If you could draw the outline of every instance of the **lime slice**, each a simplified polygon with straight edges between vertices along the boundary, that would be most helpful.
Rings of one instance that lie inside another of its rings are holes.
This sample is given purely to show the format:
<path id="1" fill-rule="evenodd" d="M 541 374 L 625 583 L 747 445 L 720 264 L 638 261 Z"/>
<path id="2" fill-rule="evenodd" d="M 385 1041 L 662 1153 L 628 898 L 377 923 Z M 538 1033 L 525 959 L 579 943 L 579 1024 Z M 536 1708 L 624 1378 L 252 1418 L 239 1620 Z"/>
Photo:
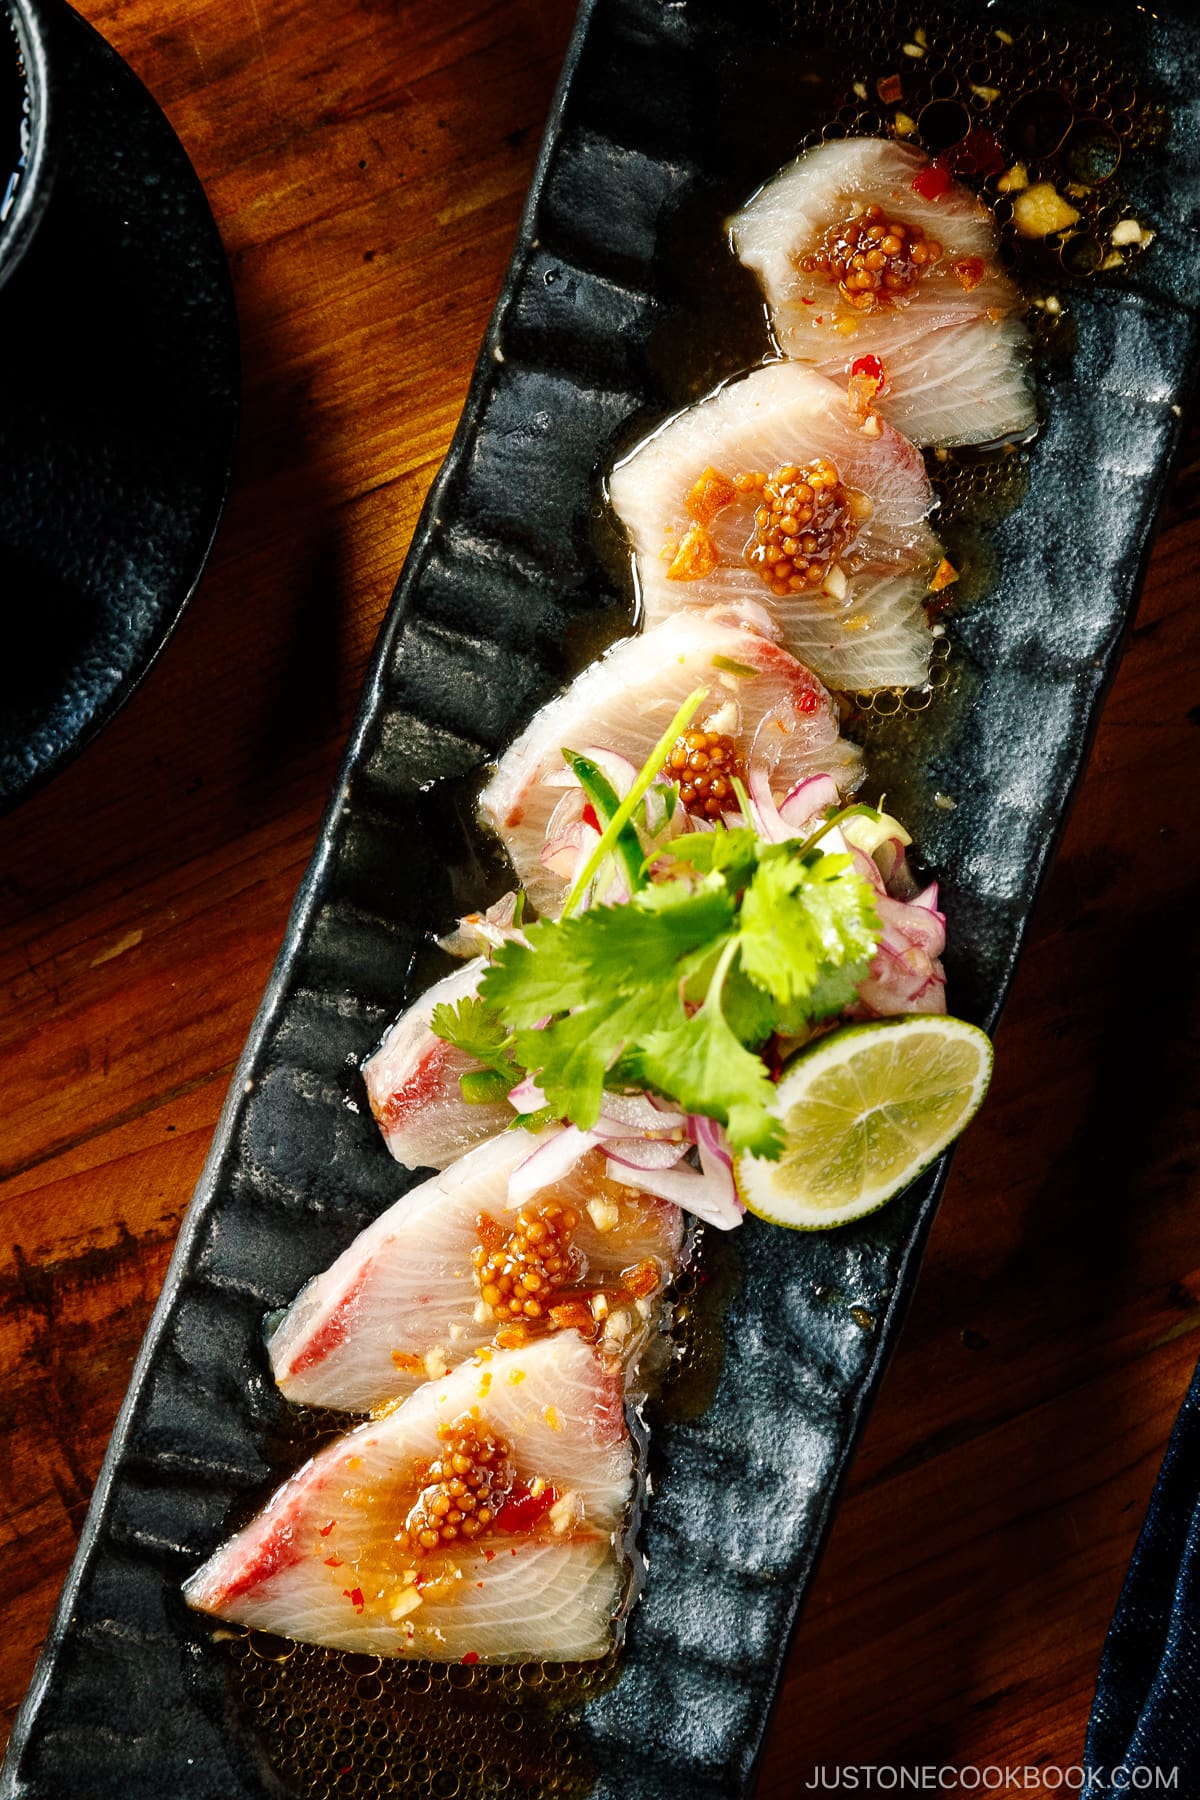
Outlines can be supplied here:
<path id="1" fill-rule="evenodd" d="M 777 1162 L 743 1155 L 736 1166 L 737 1187 L 748 1209 L 770 1222 L 798 1229 L 817 1229 L 840 1225 L 874 1211 L 907 1187 L 965 1128 L 984 1099 L 992 1069 L 992 1047 L 985 1033 L 964 1021 L 940 1015 L 917 1015 L 847 1026 L 834 1031 L 800 1053 L 784 1071 L 772 1109 L 786 1128 L 786 1146 Z"/>

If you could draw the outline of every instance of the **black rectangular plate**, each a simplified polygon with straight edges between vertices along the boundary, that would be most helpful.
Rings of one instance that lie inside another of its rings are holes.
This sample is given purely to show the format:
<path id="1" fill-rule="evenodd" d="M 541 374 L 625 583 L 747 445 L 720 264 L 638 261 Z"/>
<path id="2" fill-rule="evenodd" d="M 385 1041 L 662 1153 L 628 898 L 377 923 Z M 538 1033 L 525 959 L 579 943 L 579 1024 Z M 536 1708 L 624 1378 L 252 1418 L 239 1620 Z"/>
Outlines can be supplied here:
<path id="1" fill-rule="evenodd" d="M 628 600 L 604 518 L 599 471 L 638 428 L 744 363 L 762 323 L 757 298 L 720 243 L 721 214 L 789 157 L 855 57 L 880 68 L 881 4 L 734 7 L 723 0 L 586 0 L 572 44 L 511 267 L 448 460 L 434 487 L 380 636 L 344 765 L 120 1416 L 69 1580 L 13 1738 L 0 1792 L 33 1800 L 238 1800 L 292 1794 L 573 1792 L 636 1799 L 739 1794 L 748 1785 L 793 1625 L 852 1449 L 911 1289 L 945 1167 L 858 1229 L 818 1237 L 748 1224 L 721 1245 L 711 1286 L 728 1304 L 723 1350 L 706 1405 L 675 1403 L 655 1423 L 644 1530 L 650 1577 L 617 1666 L 584 1694 L 567 1684 L 534 1763 L 498 1753 L 397 1778 L 382 1748 L 341 1774 L 334 1725 L 310 1717 L 305 1730 L 330 1738 L 325 1774 L 302 1786 L 277 1774 L 253 1705 L 287 1706 L 277 1663 L 254 1691 L 235 1683 L 230 1643 L 182 1605 L 178 1583 L 299 1459 L 261 1350 L 262 1322 L 403 1188 L 366 1112 L 357 1063 L 427 972 L 427 935 L 494 890 L 498 874 L 465 830 L 473 779 L 550 693 L 628 624 Z M 954 690 L 900 730 L 872 724 L 868 745 L 942 885 L 954 943 L 949 970 L 954 1011 L 993 1024 L 1133 606 L 1196 360 L 1200 258 L 1189 173 L 1198 163 L 1198 38 L 1183 14 L 1151 17 L 1130 4 L 1100 47 L 1170 119 L 1169 132 L 1120 171 L 1126 194 L 1159 235 L 1130 274 L 1069 291 L 1071 348 L 1043 361 L 1044 430 L 1029 456 L 1027 497 L 987 532 L 994 585 L 952 620 Z M 986 40 L 999 10 L 965 0 L 886 24 L 896 47 L 920 24 Z M 1012 4 L 1003 22 L 1031 51 L 1035 87 L 1062 76 L 1036 4 Z M 362 1676 L 340 1724 L 352 1735 L 380 1699 Z M 472 1703 L 445 1680 L 433 1695 L 443 1718 Z M 1088 14 L 1058 16 L 1055 30 L 1093 34 Z"/>

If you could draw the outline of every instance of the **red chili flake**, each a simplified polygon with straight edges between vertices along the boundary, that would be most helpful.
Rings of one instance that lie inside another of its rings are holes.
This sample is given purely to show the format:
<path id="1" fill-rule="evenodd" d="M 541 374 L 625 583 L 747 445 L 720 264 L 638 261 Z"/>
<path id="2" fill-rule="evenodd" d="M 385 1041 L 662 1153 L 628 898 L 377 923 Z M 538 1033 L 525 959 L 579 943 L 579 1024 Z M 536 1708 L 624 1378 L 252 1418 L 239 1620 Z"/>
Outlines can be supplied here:
<path id="1" fill-rule="evenodd" d="M 956 261 L 953 265 L 954 272 L 966 292 L 971 292 L 983 280 L 986 270 L 983 260 L 976 257 L 968 257 Z"/>
<path id="2" fill-rule="evenodd" d="M 901 78 L 894 73 L 876 80 L 876 90 L 881 101 L 885 104 L 891 104 L 897 101 L 902 97 L 903 90 Z"/>
<path id="3" fill-rule="evenodd" d="M 336 1569 L 344 1565 L 341 1560 L 333 1556 L 325 1559 L 325 1566 Z"/>
<path id="4" fill-rule="evenodd" d="M 319 1529 L 319 1535 L 326 1538 L 336 1525 L 336 1519 L 331 1519 L 325 1526 Z"/>
<path id="5" fill-rule="evenodd" d="M 801 303 L 807 305 L 814 305 L 815 301 L 809 296 L 800 296 Z"/>
<path id="6" fill-rule="evenodd" d="M 819 695 L 812 690 L 805 690 L 798 698 L 796 702 L 797 708 L 802 714 L 814 714 L 821 710 L 822 701 Z"/>
<path id="7" fill-rule="evenodd" d="M 884 365 L 880 358 L 873 354 L 867 354 L 857 359 L 851 366 L 850 376 L 874 380 L 877 392 L 884 386 L 886 378 Z"/>
<path id="8" fill-rule="evenodd" d="M 343 1590 L 343 1597 L 349 1598 L 356 1612 L 360 1613 L 364 1610 L 365 1602 L 364 1596 L 360 1586 L 352 1590 Z"/>
<path id="9" fill-rule="evenodd" d="M 924 199 L 935 201 L 951 187 L 951 176 L 946 170 L 935 163 L 920 171 L 913 179 L 911 185 L 912 189 Z"/>
<path id="10" fill-rule="evenodd" d="M 490 1563 L 495 1558 L 496 1552 L 490 1549 L 486 1549 L 484 1553 L 486 1561 Z"/>
<path id="11" fill-rule="evenodd" d="M 972 128 L 960 141 L 940 152 L 937 161 L 940 166 L 953 174 L 984 177 L 1001 173 L 1007 165 L 1007 159 L 999 140 L 993 132 L 982 126 Z"/>
<path id="12" fill-rule="evenodd" d="M 601 832 L 600 822 L 591 802 L 585 804 L 582 814 L 582 821 L 599 833 Z"/>
<path id="13" fill-rule="evenodd" d="M 479 1654 L 473 1651 L 469 1651 L 462 1656 L 461 1663 L 465 1665 L 473 1665 L 479 1663 Z"/>
<path id="14" fill-rule="evenodd" d="M 494 1523 L 496 1530 L 508 1532 L 530 1531 L 558 1500 L 558 1493 L 548 1483 L 536 1497 L 523 1483 L 517 1483 L 495 1516 Z"/>

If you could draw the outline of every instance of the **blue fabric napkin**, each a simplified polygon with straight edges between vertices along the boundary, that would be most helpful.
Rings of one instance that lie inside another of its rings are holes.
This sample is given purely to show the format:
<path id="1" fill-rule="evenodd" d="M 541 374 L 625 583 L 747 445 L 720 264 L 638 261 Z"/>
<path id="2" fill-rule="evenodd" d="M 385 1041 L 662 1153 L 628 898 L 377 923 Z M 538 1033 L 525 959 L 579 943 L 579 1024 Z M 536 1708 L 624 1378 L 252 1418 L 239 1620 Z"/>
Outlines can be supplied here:
<path id="1" fill-rule="evenodd" d="M 1132 1770 L 1179 1770 L 1169 1789 L 1182 1798 L 1200 1795 L 1200 1371 L 1198 1367 L 1176 1422 L 1104 1647 L 1085 1745 L 1085 1796 L 1094 1797 L 1130 1790 Z"/>

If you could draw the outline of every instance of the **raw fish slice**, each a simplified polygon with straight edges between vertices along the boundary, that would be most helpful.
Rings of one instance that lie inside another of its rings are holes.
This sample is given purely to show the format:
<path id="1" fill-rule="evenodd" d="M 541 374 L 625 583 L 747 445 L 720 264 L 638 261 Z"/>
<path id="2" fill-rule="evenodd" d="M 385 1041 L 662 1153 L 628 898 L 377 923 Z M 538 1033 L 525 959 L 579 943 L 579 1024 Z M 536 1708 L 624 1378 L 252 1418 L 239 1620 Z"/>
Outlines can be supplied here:
<path id="1" fill-rule="evenodd" d="M 613 1645 L 627 1574 L 616 1542 L 633 1492 L 632 1450 L 624 1422 L 620 1370 L 568 1331 L 520 1351 L 500 1352 L 423 1386 L 384 1418 L 368 1421 L 322 1451 L 279 1490 L 261 1514 L 214 1554 L 183 1587 L 188 1604 L 225 1620 L 351 1651 L 446 1661 L 570 1660 L 601 1655 Z M 505 1439 L 514 1482 L 478 1537 L 426 1550 L 411 1545 L 407 1528 L 431 1460 L 447 1451 L 447 1433 L 455 1426 Z"/>
<path id="2" fill-rule="evenodd" d="M 482 1212 L 510 1230 L 516 1217 L 505 1216 L 509 1177 L 536 1145 L 528 1133 L 516 1129 L 483 1144 L 404 1197 L 364 1230 L 331 1266 L 308 1283 L 282 1318 L 267 1345 L 272 1369 L 281 1390 L 295 1402 L 365 1411 L 419 1386 L 430 1375 L 464 1360 L 492 1340 L 500 1320 L 482 1305 L 471 1256 L 481 1241 L 476 1221 Z M 635 1285 L 647 1298 L 677 1266 L 683 1229 L 679 1208 L 606 1179 L 603 1155 L 593 1150 L 561 1179 L 526 1203 L 522 1212 L 541 1215 L 549 1203 L 571 1207 L 580 1217 L 572 1239 L 578 1267 L 554 1298 L 560 1304 L 566 1289 L 587 1293 L 607 1288 L 608 1321 L 604 1341 L 629 1364 L 645 1337 L 646 1326 L 633 1294 L 617 1294 L 621 1271 L 645 1264 Z"/>
<path id="3" fill-rule="evenodd" d="M 1020 439 L 1032 432 L 1036 424 L 1036 405 L 1028 373 L 1028 334 L 1021 318 L 1009 317 L 991 321 L 956 323 L 934 334 L 918 329 L 904 332 L 878 352 L 888 372 L 888 387 L 876 402 L 887 419 L 917 443 L 950 446 Z M 844 384 L 850 372 L 852 357 L 838 349 L 816 365 L 824 375 Z"/>
<path id="4" fill-rule="evenodd" d="M 1025 302 L 997 264 L 997 231 L 990 212 L 967 188 L 954 181 L 934 198 L 926 198 L 912 183 L 931 167 L 923 152 L 892 141 L 859 138 L 822 145 L 806 153 L 771 181 L 730 222 L 736 254 L 759 275 L 782 350 L 844 383 L 857 359 L 874 355 L 883 363 L 888 383 L 875 402 L 884 416 L 918 444 L 984 443 L 1029 434 L 1036 424 L 1035 400 L 1028 367 L 1028 336 L 1022 321 Z M 873 202 L 890 217 L 922 228 L 944 253 L 900 303 L 863 313 L 847 302 L 829 274 L 799 269 L 798 261 L 818 250 L 830 229 Z"/>
<path id="5" fill-rule="evenodd" d="M 441 1002 L 452 1004 L 475 993 L 487 960 L 479 956 L 434 985 L 391 1026 L 380 1045 L 362 1068 L 372 1111 L 393 1158 L 407 1168 L 443 1168 L 469 1148 L 505 1129 L 514 1116 L 506 1100 L 471 1104 L 462 1098 L 459 1076 L 480 1070 L 481 1064 L 434 1035 L 429 1024 L 435 1006 Z"/>
<path id="6" fill-rule="evenodd" d="M 744 616 L 759 627 L 752 631 L 737 612 L 679 613 L 639 637 L 622 640 L 541 711 L 501 759 L 480 800 L 481 812 L 502 838 L 530 900 L 540 913 L 553 913 L 564 897 L 564 883 L 541 863 L 548 825 L 563 798 L 563 788 L 546 784 L 562 773 L 562 748 L 613 750 L 640 768 L 684 700 L 700 685 L 710 692 L 696 719 L 701 723 L 715 719 L 747 759 L 761 724 L 770 740 L 768 758 L 774 769 L 772 785 L 782 795 L 804 775 L 819 771 L 830 775 L 844 794 L 862 780 L 861 752 L 839 736 L 838 716 L 828 693 L 812 673 L 763 633 L 771 624 L 759 608 L 750 608 Z"/>
<path id="7" fill-rule="evenodd" d="M 856 689 L 920 684 L 927 677 L 932 638 L 923 605 L 943 552 L 925 520 L 934 497 L 921 453 L 892 427 L 872 418 L 868 436 L 848 405 L 846 391 L 797 362 L 776 362 L 729 384 L 677 416 L 643 443 L 610 477 L 610 496 L 632 542 L 646 618 L 652 624 L 683 609 L 749 601 L 767 608 L 788 650 L 835 688 Z M 716 565 L 689 577 L 671 573 L 687 534 L 698 532 L 693 487 L 710 470 L 730 483 L 751 471 L 767 474 L 790 464 L 803 468 L 821 457 L 832 463 L 845 487 L 867 498 L 853 537 L 822 585 L 779 595 L 745 555 L 755 538 L 756 492 L 740 493 L 703 523 Z"/>

